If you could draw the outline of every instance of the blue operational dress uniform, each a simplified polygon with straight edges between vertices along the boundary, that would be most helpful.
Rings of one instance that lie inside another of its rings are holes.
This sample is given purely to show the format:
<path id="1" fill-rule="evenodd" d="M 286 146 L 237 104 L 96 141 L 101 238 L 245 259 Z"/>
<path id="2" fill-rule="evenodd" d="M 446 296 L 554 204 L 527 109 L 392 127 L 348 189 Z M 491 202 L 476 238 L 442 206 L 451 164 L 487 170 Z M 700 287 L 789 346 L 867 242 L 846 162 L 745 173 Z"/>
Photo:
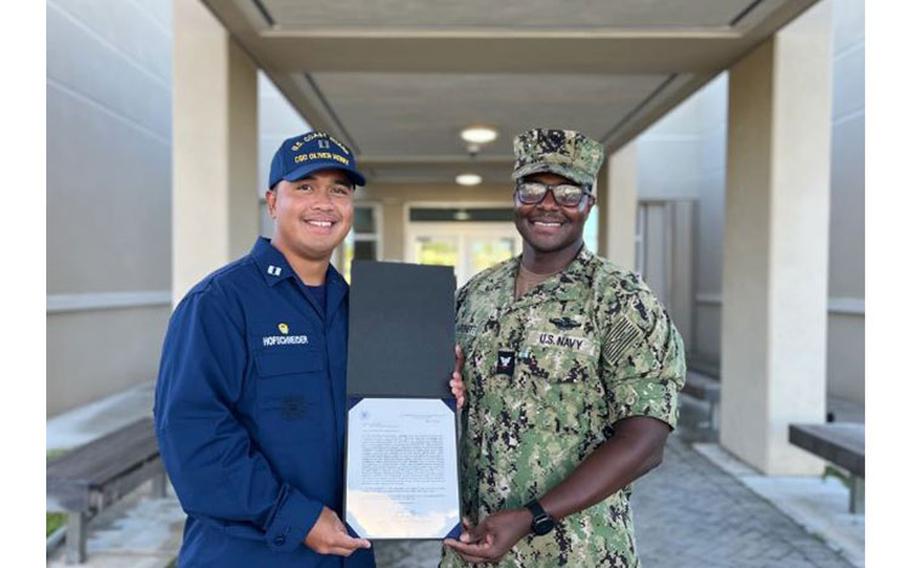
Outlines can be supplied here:
<path id="1" fill-rule="evenodd" d="M 348 285 L 330 265 L 326 276 L 324 298 L 319 299 L 296 275 L 282 254 L 262 237 L 249 254 L 206 277 L 185 296 L 172 315 L 162 353 L 154 412 L 160 451 L 178 497 L 187 515 L 179 566 L 257 567 L 262 566 L 374 567 L 373 550 L 359 550 L 347 558 L 318 554 L 302 543 L 325 505 L 341 516 L 345 422 Z"/>

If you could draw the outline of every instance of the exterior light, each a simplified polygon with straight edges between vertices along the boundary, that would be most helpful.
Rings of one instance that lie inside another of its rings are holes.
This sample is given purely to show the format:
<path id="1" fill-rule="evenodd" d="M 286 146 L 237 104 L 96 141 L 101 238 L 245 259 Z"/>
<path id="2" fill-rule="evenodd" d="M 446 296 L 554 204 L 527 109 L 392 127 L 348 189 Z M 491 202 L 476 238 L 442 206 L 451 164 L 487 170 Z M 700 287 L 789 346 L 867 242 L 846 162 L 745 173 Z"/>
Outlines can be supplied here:
<path id="1" fill-rule="evenodd" d="M 474 186 L 479 184 L 483 181 L 481 176 L 471 173 L 463 173 L 456 176 L 455 180 L 457 184 L 464 186 Z"/>
<path id="2" fill-rule="evenodd" d="M 485 126 L 472 126 L 461 131 L 461 136 L 463 140 L 469 143 L 480 144 L 485 144 L 495 140 L 498 136 L 498 132 L 493 128 Z"/>

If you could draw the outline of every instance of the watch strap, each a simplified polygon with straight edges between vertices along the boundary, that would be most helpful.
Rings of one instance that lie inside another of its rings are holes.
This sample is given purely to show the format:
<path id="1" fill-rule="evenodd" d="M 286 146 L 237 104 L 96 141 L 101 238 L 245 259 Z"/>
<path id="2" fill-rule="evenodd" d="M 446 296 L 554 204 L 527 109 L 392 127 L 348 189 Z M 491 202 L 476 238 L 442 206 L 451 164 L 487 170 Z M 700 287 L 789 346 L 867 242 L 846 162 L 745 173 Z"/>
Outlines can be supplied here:
<path id="1" fill-rule="evenodd" d="M 535 521 L 540 518 L 549 516 L 547 512 L 543 508 L 540 504 L 537 499 L 533 499 L 525 505 L 525 508 L 529 509 L 532 514 L 532 516 Z"/>

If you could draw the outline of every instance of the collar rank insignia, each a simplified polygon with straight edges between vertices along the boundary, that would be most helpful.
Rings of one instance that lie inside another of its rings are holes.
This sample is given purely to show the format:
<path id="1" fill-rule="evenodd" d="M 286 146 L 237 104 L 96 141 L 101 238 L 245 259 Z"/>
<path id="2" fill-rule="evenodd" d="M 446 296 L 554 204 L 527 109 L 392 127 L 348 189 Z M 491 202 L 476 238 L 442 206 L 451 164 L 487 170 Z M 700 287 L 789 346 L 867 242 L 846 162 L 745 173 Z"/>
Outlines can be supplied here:
<path id="1" fill-rule="evenodd" d="M 500 350 L 497 357 L 496 374 L 504 374 L 510 376 L 514 375 L 515 359 L 515 355 L 514 351 L 506 350 Z"/>

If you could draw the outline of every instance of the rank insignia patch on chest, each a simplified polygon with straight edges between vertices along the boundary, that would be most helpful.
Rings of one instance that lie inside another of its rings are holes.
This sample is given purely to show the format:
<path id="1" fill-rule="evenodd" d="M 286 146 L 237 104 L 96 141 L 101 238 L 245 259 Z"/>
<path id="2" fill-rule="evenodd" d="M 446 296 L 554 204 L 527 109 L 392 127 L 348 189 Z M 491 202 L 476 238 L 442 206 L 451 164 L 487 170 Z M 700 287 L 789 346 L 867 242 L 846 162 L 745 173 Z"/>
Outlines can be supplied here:
<path id="1" fill-rule="evenodd" d="M 508 350 L 499 350 L 497 357 L 496 374 L 504 374 L 512 376 L 514 372 L 515 362 L 515 352 Z"/>

